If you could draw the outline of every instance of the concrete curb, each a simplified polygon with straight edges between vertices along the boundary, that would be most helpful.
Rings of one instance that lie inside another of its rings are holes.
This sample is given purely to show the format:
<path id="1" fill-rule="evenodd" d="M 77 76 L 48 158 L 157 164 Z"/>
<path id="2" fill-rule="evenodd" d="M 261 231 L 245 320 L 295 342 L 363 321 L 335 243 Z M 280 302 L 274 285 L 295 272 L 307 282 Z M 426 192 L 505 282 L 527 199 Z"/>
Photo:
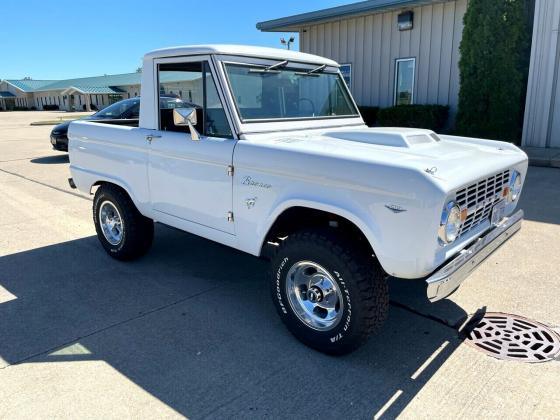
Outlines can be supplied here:
<path id="1" fill-rule="evenodd" d="M 560 148 L 548 148 L 528 147 L 523 148 L 529 157 L 529 165 L 532 166 L 547 167 L 560 168 Z"/>

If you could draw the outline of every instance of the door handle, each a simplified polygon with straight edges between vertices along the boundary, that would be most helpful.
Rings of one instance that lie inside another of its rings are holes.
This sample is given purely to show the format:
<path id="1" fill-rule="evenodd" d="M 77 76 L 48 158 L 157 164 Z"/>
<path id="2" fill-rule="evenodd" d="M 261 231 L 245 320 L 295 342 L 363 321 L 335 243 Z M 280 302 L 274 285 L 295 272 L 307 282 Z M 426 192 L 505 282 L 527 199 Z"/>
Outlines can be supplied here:
<path id="1" fill-rule="evenodd" d="M 152 140 L 156 138 L 160 138 L 163 136 L 159 135 L 151 135 L 151 134 L 146 136 L 146 140 L 151 143 Z"/>

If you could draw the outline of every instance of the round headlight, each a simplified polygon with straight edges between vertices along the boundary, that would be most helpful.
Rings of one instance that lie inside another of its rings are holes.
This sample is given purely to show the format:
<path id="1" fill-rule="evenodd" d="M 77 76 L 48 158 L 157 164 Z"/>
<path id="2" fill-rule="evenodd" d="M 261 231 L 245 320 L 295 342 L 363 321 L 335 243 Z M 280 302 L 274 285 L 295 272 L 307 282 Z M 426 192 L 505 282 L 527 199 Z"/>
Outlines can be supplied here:
<path id="1" fill-rule="evenodd" d="M 510 180 L 509 186 L 510 188 L 509 197 L 509 201 L 514 201 L 518 198 L 521 191 L 522 185 L 521 174 L 517 171 L 513 171 L 512 176 Z"/>
<path id="2" fill-rule="evenodd" d="M 445 207 L 442 213 L 439 235 L 440 238 L 443 243 L 448 244 L 456 240 L 459 234 L 462 222 L 461 217 L 461 211 L 459 207 L 455 202 L 451 201 Z"/>

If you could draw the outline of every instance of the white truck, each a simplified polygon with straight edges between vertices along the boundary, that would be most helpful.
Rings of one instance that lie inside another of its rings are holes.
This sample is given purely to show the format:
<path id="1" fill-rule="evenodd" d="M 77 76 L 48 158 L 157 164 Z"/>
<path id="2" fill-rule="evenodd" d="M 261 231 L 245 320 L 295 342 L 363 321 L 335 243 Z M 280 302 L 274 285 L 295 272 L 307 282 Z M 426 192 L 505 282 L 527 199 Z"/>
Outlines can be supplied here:
<path id="1" fill-rule="evenodd" d="M 144 56 L 140 121 L 127 126 L 88 121 L 74 121 L 69 128 L 70 185 L 94 196 L 93 217 L 99 240 L 110 256 L 125 261 L 145 254 L 153 241 L 153 222 L 159 222 L 270 260 L 269 280 L 275 308 L 290 331 L 305 344 L 329 354 L 345 354 L 355 349 L 384 322 L 388 311 L 387 277 L 425 280 L 428 300 L 435 301 L 449 296 L 484 259 L 520 228 L 524 212 L 516 210 L 527 169 L 527 155 L 513 145 L 505 142 L 440 135 L 425 129 L 367 128 L 334 60 L 292 51 L 247 46 L 213 45 L 169 48 L 153 51 Z M 159 109 L 160 95 L 176 95 L 192 106 L 173 109 Z"/>

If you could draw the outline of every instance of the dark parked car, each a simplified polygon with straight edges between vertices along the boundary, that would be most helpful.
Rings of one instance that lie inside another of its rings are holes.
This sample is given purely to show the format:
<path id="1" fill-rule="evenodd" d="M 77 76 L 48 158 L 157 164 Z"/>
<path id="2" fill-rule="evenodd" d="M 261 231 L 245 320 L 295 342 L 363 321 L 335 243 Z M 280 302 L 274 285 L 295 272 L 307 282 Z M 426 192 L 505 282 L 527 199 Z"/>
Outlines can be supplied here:
<path id="1" fill-rule="evenodd" d="M 81 118 L 83 120 L 104 121 L 126 125 L 136 125 L 139 119 L 140 97 L 133 98 L 122 100 L 111 105 L 92 115 Z M 50 142 L 55 150 L 64 151 L 68 151 L 68 139 L 67 135 L 69 124 L 73 121 L 67 121 L 57 125 L 52 130 L 50 136 Z M 162 96 L 160 99 L 160 109 L 170 109 L 193 106 L 193 105 L 183 101 L 181 99 L 171 96 Z"/>

